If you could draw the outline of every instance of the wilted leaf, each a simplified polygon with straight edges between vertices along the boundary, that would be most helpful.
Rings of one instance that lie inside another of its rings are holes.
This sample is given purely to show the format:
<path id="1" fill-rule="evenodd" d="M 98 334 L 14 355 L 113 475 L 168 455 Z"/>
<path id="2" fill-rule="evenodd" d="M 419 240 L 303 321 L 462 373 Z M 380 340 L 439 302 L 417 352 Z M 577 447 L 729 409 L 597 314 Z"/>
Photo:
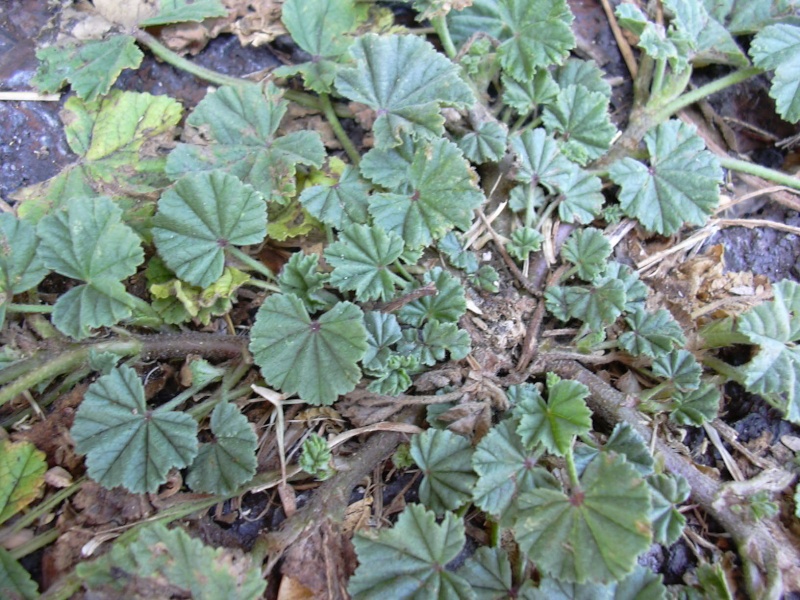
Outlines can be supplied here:
<path id="1" fill-rule="evenodd" d="M 225 248 L 231 245 L 244 245 L 260 243 L 266 234 L 266 205 L 261 195 L 232 175 L 218 171 L 185 176 L 162 194 L 158 204 L 158 211 L 153 221 L 153 238 L 160 255 L 166 264 L 182 279 L 200 287 L 208 287 L 223 274 L 225 258 Z"/>
<path id="2" fill-rule="evenodd" d="M 212 442 L 201 444 L 185 482 L 193 491 L 221 495 L 228 495 L 233 493 L 242 485 L 252 478 L 256 470 L 256 454 L 258 439 L 247 419 L 236 406 L 228 402 L 222 402 L 215 407 L 210 419 L 210 428 L 214 438 Z"/>
<path id="3" fill-rule="evenodd" d="M 87 389 L 70 432 L 76 444 L 76 453 L 85 454 L 88 473 L 91 478 L 109 489 L 120 485 L 135 493 L 154 493 L 166 480 L 169 469 L 187 467 L 197 454 L 197 424 L 189 415 L 175 411 L 150 410 L 146 405 L 143 386 L 134 369 L 123 365 L 114 369 L 110 374 L 101 377 Z"/>
<path id="4" fill-rule="evenodd" d="M 25 600 L 34 600 L 39 597 L 38 587 L 31 577 L 29 573 L 4 548 L 0 547 L 0 596 L 11 599 L 19 598 Z"/>
<path id="5" fill-rule="evenodd" d="M 472 489 L 477 478 L 472 468 L 471 462 L 473 451 L 469 441 L 464 437 L 447 430 L 429 429 L 422 433 L 414 436 L 411 441 L 410 454 L 425 475 L 419 489 L 420 500 L 438 515 L 450 510 L 456 510 L 470 500 Z"/>
<path id="6" fill-rule="evenodd" d="M 361 309 L 348 302 L 341 302 L 317 319 L 312 320 L 301 300 L 293 294 L 277 294 L 269 297 L 260 308 L 251 331 L 250 349 L 267 382 L 287 394 L 299 393 L 302 399 L 312 404 L 332 404 L 338 396 L 353 390 L 362 376 L 357 364 L 367 350 L 366 334 Z"/>
<path id="7" fill-rule="evenodd" d="M 637 556 L 650 546 L 652 535 L 649 522 L 650 494 L 648 486 L 633 467 L 620 457 L 601 453 L 586 469 L 580 479 L 580 486 L 568 495 L 561 491 L 537 489 L 522 494 L 519 500 L 520 511 L 514 526 L 515 536 L 522 550 L 527 553 L 541 571 L 563 581 L 581 583 L 606 583 L 623 578 L 635 568 Z"/>
<path id="8" fill-rule="evenodd" d="M 355 600 L 368 600 L 376 597 L 453 600 L 472 599 L 474 595 L 468 583 L 460 576 L 443 568 L 458 555 L 465 542 L 464 525 L 454 514 L 447 512 L 441 524 L 437 524 L 434 512 L 425 510 L 421 505 L 411 504 L 399 516 L 393 528 L 376 532 L 358 533 L 353 539 L 360 564 L 348 585 L 348 591 Z"/>
<path id="9" fill-rule="evenodd" d="M 38 497 L 44 486 L 44 474 L 47 469 L 46 456 L 31 443 L 24 441 L 13 443 L 8 440 L 1 440 L 0 445 L 0 525 L 20 511 Z"/>
<path id="10" fill-rule="evenodd" d="M 628 157 L 612 164 L 609 169 L 609 177 L 620 186 L 620 204 L 626 215 L 637 219 L 649 230 L 665 235 L 670 235 L 678 230 L 684 222 L 702 226 L 718 204 L 719 190 L 722 174 L 717 160 L 712 153 L 705 149 L 705 145 L 693 127 L 677 120 L 672 120 L 661 124 L 646 134 L 644 139 L 650 156 L 649 167 Z"/>
<path id="11" fill-rule="evenodd" d="M 546 130 L 560 134 L 562 151 L 578 164 L 584 164 L 589 161 L 600 157 L 607 151 L 616 132 L 608 113 L 608 97 L 600 92 L 594 92 L 581 85 L 570 85 L 559 92 L 555 102 L 545 107 L 542 117 Z"/>
<path id="12" fill-rule="evenodd" d="M 410 133 L 421 139 L 438 139 L 443 132 L 444 119 L 439 112 L 442 106 L 466 107 L 475 101 L 469 86 L 460 79 L 458 67 L 422 38 L 414 35 L 377 36 L 372 33 L 358 38 L 349 51 L 357 66 L 339 70 L 334 83 L 339 94 L 374 109 L 377 115 L 373 128 L 377 148 L 387 148 L 402 144 L 401 133 Z"/>
<path id="13" fill-rule="evenodd" d="M 689 496 L 691 490 L 686 479 L 679 475 L 654 474 L 646 478 L 652 493 L 652 507 L 650 513 L 653 530 L 654 541 L 669 546 L 679 539 L 686 522 L 685 517 L 676 509 L 676 505 L 683 503 Z"/>

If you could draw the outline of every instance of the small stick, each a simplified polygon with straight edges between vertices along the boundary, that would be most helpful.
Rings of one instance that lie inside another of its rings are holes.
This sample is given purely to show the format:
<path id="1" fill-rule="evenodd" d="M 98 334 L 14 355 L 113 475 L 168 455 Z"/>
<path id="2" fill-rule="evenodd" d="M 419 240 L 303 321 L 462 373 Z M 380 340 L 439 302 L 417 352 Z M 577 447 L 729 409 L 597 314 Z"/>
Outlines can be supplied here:
<path id="1" fill-rule="evenodd" d="M 622 31 L 617 21 L 612 8 L 608 0 L 601 0 L 602 5 L 607 17 L 611 29 L 616 40 L 621 53 L 632 78 L 635 79 L 638 71 L 638 64 L 634 56 L 633 52 Z"/>

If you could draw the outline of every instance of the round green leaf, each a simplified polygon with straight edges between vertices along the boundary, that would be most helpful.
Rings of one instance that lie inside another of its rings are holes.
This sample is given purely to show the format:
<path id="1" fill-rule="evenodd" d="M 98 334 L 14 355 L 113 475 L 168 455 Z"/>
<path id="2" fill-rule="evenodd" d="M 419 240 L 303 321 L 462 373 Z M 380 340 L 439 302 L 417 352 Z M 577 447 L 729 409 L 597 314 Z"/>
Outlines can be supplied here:
<path id="1" fill-rule="evenodd" d="M 332 404 L 338 396 L 353 390 L 362 376 L 357 363 L 367 351 L 367 334 L 363 322 L 363 312 L 350 302 L 340 302 L 316 320 L 311 319 L 301 299 L 292 294 L 277 294 L 269 297 L 258 311 L 251 333 L 250 349 L 267 382 L 288 394 L 298 393 L 303 400 L 313 404 Z"/>
<path id="2" fill-rule="evenodd" d="M 439 515 L 448 510 L 455 510 L 469 501 L 476 477 L 471 464 L 472 448 L 468 439 L 446 430 L 430 429 L 412 438 L 410 452 L 416 463 L 423 471 L 424 477 L 420 487 L 420 500 Z"/>
<path id="3" fill-rule="evenodd" d="M 7 294 L 7 301 L 12 296 L 30 289 L 39 284 L 49 271 L 37 254 L 37 247 L 39 243 L 34 226 L 26 221 L 17 219 L 12 213 L 0 213 L 0 294 Z M 0 305 L 5 300 L 0 296 Z"/>
<path id="4" fill-rule="evenodd" d="M 200 287 L 208 287 L 222 275 L 224 267 L 224 248 L 230 245 L 258 244 L 265 237 L 267 221 L 266 205 L 261 195 L 232 175 L 217 171 L 185 176 L 160 197 L 158 211 L 154 218 L 153 237 L 159 253 L 166 263 L 181 279 Z"/>

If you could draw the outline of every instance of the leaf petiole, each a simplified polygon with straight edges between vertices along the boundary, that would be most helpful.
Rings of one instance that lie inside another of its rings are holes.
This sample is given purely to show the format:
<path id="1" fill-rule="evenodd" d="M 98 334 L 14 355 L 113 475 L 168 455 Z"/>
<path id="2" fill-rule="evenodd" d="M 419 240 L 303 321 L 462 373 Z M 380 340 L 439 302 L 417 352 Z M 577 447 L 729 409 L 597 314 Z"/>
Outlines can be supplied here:
<path id="1" fill-rule="evenodd" d="M 719 163 L 722 167 L 727 169 L 757 176 L 762 178 L 791 188 L 800 190 L 800 178 L 789 175 L 760 165 L 726 156 L 718 156 Z"/>
<path id="2" fill-rule="evenodd" d="M 455 60 L 457 53 L 455 46 L 451 37 L 445 16 L 441 15 L 430 18 L 431 22 L 442 44 L 444 51 L 451 60 Z"/>
<path id="3" fill-rule="evenodd" d="M 9 303 L 6 308 L 7 312 L 26 313 L 51 313 L 54 307 L 50 305 L 37 305 L 25 304 Z"/>
<path id="4" fill-rule="evenodd" d="M 341 143 L 343 148 L 354 165 L 358 166 L 360 162 L 360 155 L 345 131 L 334 109 L 328 94 L 322 93 L 319 97 L 320 106 L 337 139 Z"/>
<path id="5" fill-rule="evenodd" d="M 228 246 L 226 249 L 229 253 L 247 267 L 265 276 L 270 280 L 275 281 L 275 276 L 272 271 L 260 262 L 254 259 L 240 249 L 234 246 Z M 278 288 L 273 291 L 280 291 Z"/>

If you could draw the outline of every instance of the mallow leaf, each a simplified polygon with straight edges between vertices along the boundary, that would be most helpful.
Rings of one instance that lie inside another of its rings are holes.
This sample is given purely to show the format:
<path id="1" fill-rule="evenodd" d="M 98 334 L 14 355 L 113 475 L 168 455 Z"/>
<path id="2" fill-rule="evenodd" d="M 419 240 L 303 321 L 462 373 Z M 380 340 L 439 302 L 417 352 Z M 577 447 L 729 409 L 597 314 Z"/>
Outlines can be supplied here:
<path id="1" fill-rule="evenodd" d="M 563 380 L 551 372 L 547 375 L 548 393 L 547 402 L 538 394 L 523 398 L 515 405 L 514 414 L 519 420 L 517 431 L 526 447 L 532 448 L 541 443 L 549 452 L 562 456 L 569 450 L 574 436 L 586 433 L 591 429 L 591 412 L 585 401 L 589 391 L 583 384 L 570 380 Z"/>
<path id="2" fill-rule="evenodd" d="M 775 69 L 775 73 L 770 90 L 770 95 L 776 102 L 777 111 L 785 120 L 794 123 L 800 120 L 800 27 L 786 24 L 777 24 L 766 27 L 757 33 L 750 46 L 750 53 L 756 66 L 765 69 Z"/>
<path id="3" fill-rule="evenodd" d="M 133 37 L 128 35 L 114 35 L 102 41 L 88 41 L 63 48 L 55 45 L 37 50 L 36 55 L 39 60 L 39 67 L 32 82 L 41 92 L 56 92 L 68 81 L 78 96 L 88 101 L 92 101 L 107 94 L 123 69 L 129 68 L 134 69 L 138 68 L 144 56 L 137 46 Z"/>
<path id="4" fill-rule="evenodd" d="M 595 62 L 591 60 L 583 60 L 571 58 L 555 70 L 555 80 L 559 87 L 563 89 L 571 85 L 580 85 L 593 92 L 598 92 L 607 97 L 611 97 L 611 85 L 603 78 L 604 74 L 603 70 L 599 68 Z"/>
<path id="5" fill-rule="evenodd" d="M 70 433 L 76 444 L 76 453 L 85 454 L 88 473 L 91 478 L 109 489 L 120 485 L 134 493 L 153 493 L 165 482 L 170 469 L 187 467 L 198 452 L 197 423 L 189 414 L 171 410 L 148 409 L 145 400 L 144 387 L 135 371 L 124 365 L 114 369 L 90 385 L 77 412 Z"/>
<path id="6" fill-rule="evenodd" d="M 362 360 L 363 368 L 368 374 L 376 376 L 381 374 L 386 369 L 388 360 L 393 353 L 391 346 L 402 339 L 401 329 L 394 314 L 373 311 L 369 311 L 364 314 L 364 323 L 367 334 L 367 350 Z"/>
<path id="7" fill-rule="evenodd" d="M 160 0 L 157 14 L 138 23 L 140 28 L 184 22 L 200 22 L 206 19 L 227 16 L 227 11 L 221 0 Z"/>
<path id="8" fill-rule="evenodd" d="M 537 69 L 533 77 L 520 82 L 504 74 L 501 79 L 503 91 L 502 99 L 503 103 L 511 107 L 520 115 L 524 115 L 533 111 L 538 105 L 550 103 L 554 101 L 559 91 L 559 87 L 548 70 L 544 69 Z"/>
<path id="9" fill-rule="evenodd" d="M 662 582 L 662 576 L 654 573 L 649 569 L 637 564 L 633 571 L 622 580 L 604 585 L 593 583 L 580 584 L 567 582 L 549 577 L 543 578 L 538 587 L 522 597 L 526 600 L 664 600 L 666 596 L 666 589 Z"/>
<path id="10" fill-rule="evenodd" d="M 436 139 L 443 133 L 444 119 L 440 113 L 441 106 L 467 107 L 476 101 L 469 87 L 460 77 L 458 66 L 434 49 L 432 45 L 420 37 L 412 35 L 396 35 L 382 36 L 368 34 L 358 38 L 349 51 L 355 62 L 355 67 L 339 69 L 334 83 L 339 94 L 374 109 L 377 116 L 373 128 L 376 148 L 394 147 L 402 143 L 401 133 L 406 132 L 423 139 Z"/>
<path id="11" fill-rule="evenodd" d="M 440 267 L 435 267 L 424 274 L 422 284 L 416 282 L 411 291 L 426 285 L 434 284 L 437 292 L 433 295 L 427 295 L 406 304 L 398 311 L 397 316 L 400 322 L 418 327 L 427 321 L 433 320 L 445 323 L 455 323 L 466 311 L 466 295 L 463 287 L 458 279 Z"/>
<path id="12" fill-rule="evenodd" d="M 676 505 L 683 503 L 689 496 L 690 488 L 686 479 L 679 475 L 653 474 L 646 479 L 651 489 L 652 505 L 650 513 L 650 518 L 653 527 L 654 541 L 669 546 L 679 539 L 686 522 L 685 517 L 676 509 Z"/>
<path id="13" fill-rule="evenodd" d="M 517 594 L 513 584 L 511 566 L 508 555 L 504 549 L 481 546 L 464 564 L 458 571 L 458 574 L 468 581 L 475 594 L 476 600 L 500 600 L 513 597 Z"/>
<path id="14" fill-rule="evenodd" d="M 436 320 L 427 321 L 421 329 L 416 327 L 407 329 L 403 332 L 403 342 L 398 346 L 398 350 L 403 353 L 415 357 L 421 364 L 432 366 L 438 361 L 444 360 L 448 351 L 452 360 L 461 360 L 471 351 L 470 335 L 464 330 L 459 328 L 456 323 L 443 323 Z"/>
<path id="15" fill-rule="evenodd" d="M 248 420 L 237 407 L 229 402 L 224 402 L 217 405 L 211 414 L 210 425 L 213 441 L 202 443 L 187 476 L 186 483 L 194 492 L 228 495 L 233 493 L 254 476 L 256 469 L 256 454 L 258 439 Z"/>
<path id="16" fill-rule="evenodd" d="M 448 13 L 447 19 L 452 36 L 457 44 L 463 43 L 478 31 L 484 32 L 501 42 L 497 50 L 501 65 L 505 72 L 518 81 L 523 82 L 533 78 L 537 69 L 561 62 L 575 45 L 575 40 L 570 27 L 574 17 L 565 0 L 475 0 L 472 5 L 461 11 Z"/>
<path id="17" fill-rule="evenodd" d="M 649 167 L 630 158 L 625 158 L 612 164 L 609 169 L 609 176 L 620 188 L 619 202 L 626 215 L 637 219 L 649 230 L 665 235 L 670 235 L 678 230 L 684 222 L 701 226 L 713 212 L 719 202 L 719 185 L 722 179 L 722 173 L 718 162 L 712 153 L 705 149 L 705 144 L 693 127 L 678 120 L 670 120 L 649 131 L 644 138 L 650 156 Z"/>
<path id="18" fill-rule="evenodd" d="M 37 498 L 45 486 L 44 476 L 47 469 L 46 455 L 37 449 L 35 445 L 27 441 L 12 442 L 6 439 L 0 442 L 0 525 L 27 506 Z"/>
<path id="19" fill-rule="evenodd" d="M 367 336 L 363 321 L 363 314 L 357 306 L 348 302 L 341 302 L 318 318 L 312 320 L 300 298 L 292 294 L 277 294 L 269 297 L 260 308 L 251 331 L 250 350 L 267 382 L 287 394 L 299 393 L 300 398 L 312 404 L 332 404 L 338 396 L 353 390 L 362 376 L 357 364 L 367 350 Z"/>
<path id="20" fill-rule="evenodd" d="M 589 227 L 576 230 L 564 243 L 561 254 L 564 259 L 576 266 L 578 276 L 585 281 L 591 281 L 603 272 L 606 262 L 612 251 L 611 244 L 601 231 L 595 228 Z"/>
<path id="21" fill-rule="evenodd" d="M 377 597 L 393 598 L 455 600 L 471 599 L 475 597 L 467 581 L 460 575 L 446 570 L 445 566 L 457 556 L 465 542 L 465 531 L 463 521 L 450 512 L 446 513 L 442 522 L 437 525 L 435 513 L 417 504 L 411 504 L 400 514 L 393 528 L 375 532 L 357 533 L 352 540 L 360 563 L 348 585 L 348 591 L 354 600 L 365 600 Z"/>
<path id="22" fill-rule="evenodd" d="M 717 387 L 707 382 L 701 382 L 697 389 L 686 391 L 677 391 L 672 394 L 668 406 L 670 413 L 670 420 L 678 424 L 698 427 L 716 418 L 718 413 L 721 395 Z"/>
<path id="23" fill-rule="evenodd" d="M 643 477 L 652 474 L 655 461 L 643 438 L 635 431 L 631 425 L 623 421 L 615 426 L 606 443 L 600 449 L 584 445 L 577 445 L 574 452 L 576 466 L 579 473 L 597 456 L 602 452 L 607 453 L 614 453 L 624 456 L 629 464 L 633 466 Z"/>
<path id="24" fill-rule="evenodd" d="M 302 444 L 301 453 L 298 463 L 303 470 L 318 479 L 323 481 L 331 477 L 335 472 L 331 464 L 332 455 L 327 442 L 322 437 L 315 433 L 311 433 Z"/>
<path id="25" fill-rule="evenodd" d="M 0 213 L 0 328 L 2 328 L 7 303 L 11 302 L 13 296 L 28 290 L 38 285 L 49 271 L 37 253 L 39 242 L 34 225 L 26 221 L 18 219 L 12 213 Z"/>
<path id="26" fill-rule="evenodd" d="M 232 245 L 256 244 L 264 239 L 267 221 L 266 205 L 262 196 L 251 187 L 244 184 L 236 177 L 220 171 L 185 176 L 162 194 L 158 204 L 158 211 L 153 220 L 153 238 L 160 255 L 166 264 L 182 279 L 200 287 L 208 287 L 223 274 L 225 260 L 225 248 Z"/>
<path id="27" fill-rule="evenodd" d="M 46 266 L 65 276 L 84 281 L 85 285 L 74 287 L 56 301 L 53 317 L 54 324 L 63 332 L 77 339 L 88 336 L 91 328 L 112 325 L 131 315 L 130 300 L 120 280 L 133 275 L 144 257 L 139 238 L 122 220 L 122 210 L 107 197 L 73 199 L 65 208 L 44 217 L 38 224 L 37 233 L 40 239 L 39 255 Z"/>
<path id="28" fill-rule="evenodd" d="M 457 143 L 468 159 L 477 164 L 482 164 L 488 162 L 498 162 L 505 154 L 506 149 L 507 131 L 506 127 L 498 121 L 486 121 L 479 124 L 474 131 L 468 133 L 460 138 Z"/>
<path id="29" fill-rule="evenodd" d="M 652 370 L 655 375 L 668 379 L 677 390 L 683 392 L 695 390 L 699 387 L 702 368 L 692 353 L 684 349 L 678 349 L 659 356 L 653 361 Z"/>
<path id="30" fill-rule="evenodd" d="M 544 237 L 539 231 L 531 227 L 519 227 L 514 230 L 506 247 L 509 254 L 520 261 L 526 260 L 531 252 L 538 251 L 541 247 Z"/>
<path id="31" fill-rule="evenodd" d="M 459 238 L 455 233 L 451 231 L 437 242 L 437 248 L 447 256 L 448 262 L 455 267 L 464 271 L 469 274 L 475 273 L 479 269 L 477 256 L 471 251 L 465 250 Z"/>
<path id="32" fill-rule="evenodd" d="M 332 306 L 336 301 L 335 297 L 323 289 L 329 279 L 330 275 L 319 271 L 319 255 L 295 252 L 283 267 L 278 276 L 278 284 L 283 294 L 293 294 L 299 297 L 311 312 Z"/>
<path id="33" fill-rule="evenodd" d="M 473 470 L 471 462 L 473 450 L 468 439 L 447 430 L 429 429 L 411 439 L 410 454 L 424 474 L 419 490 L 420 500 L 438 515 L 450 510 L 456 510 L 471 499 L 471 492 L 477 478 Z"/>
<path id="34" fill-rule="evenodd" d="M 340 229 L 355 223 L 364 224 L 369 218 L 367 208 L 369 200 L 369 192 L 370 186 L 359 177 L 358 170 L 347 166 L 338 181 L 331 185 L 316 185 L 304 189 L 300 196 L 300 201 L 304 208 L 313 216 L 327 225 Z"/>
<path id="35" fill-rule="evenodd" d="M 480 205 L 484 198 L 476 183 L 476 176 L 456 145 L 442 138 L 430 143 L 419 143 L 414 152 L 412 162 L 398 180 L 399 185 L 393 188 L 390 193 L 373 194 L 370 201 L 369 211 L 378 225 L 401 236 L 408 248 L 416 248 L 427 245 L 443 236 L 454 227 L 466 231 L 471 225 L 474 209 Z"/>
<path id="36" fill-rule="evenodd" d="M 543 185 L 551 191 L 555 190 L 567 175 L 572 167 L 571 162 L 562 155 L 555 139 L 542 128 L 527 130 L 522 133 L 511 136 L 510 141 L 511 148 L 518 160 L 519 167 L 515 178 L 520 181 L 537 185 Z"/>
<path id="37" fill-rule="evenodd" d="M 563 322 L 575 317 L 582 321 L 593 331 L 599 331 L 616 320 L 625 308 L 626 296 L 623 282 L 612 277 L 601 277 L 591 286 L 552 286 L 546 289 L 544 296 L 547 309 Z"/>
<path id="38" fill-rule="evenodd" d="M 377 225 L 369 226 L 356 224 L 346 228 L 341 232 L 337 241 L 328 245 L 324 252 L 326 260 L 333 268 L 330 278 L 330 284 L 342 291 L 355 291 L 357 300 L 389 299 L 394 296 L 396 287 L 403 284 L 403 280 L 389 268 L 403 252 L 404 242 L 402 238 L 393 232 L 387 232 Z"/>
<path id="39" fill-rule="evenodd" d="M 191 126 L 208 129 L 210 140 L 206 145 L 180 144 L 169 154 L 166 168 L 169 175 L 176 178 L 188 173 L 204 172 L 221 169 L 251 185 L 269 200 L 281 203 L 294 196 L 296 187 L 295 174 L 297 164 L 321 167 L 326 151 L 317 132 L 300 131 L 278 136 L 276 132 L 287 109 L 287 104 L 276 87 L 271 85 L 263 86 L 222 87 L 206 96 L 197 106 L 186 121 Z"/>
<path id="40" fill-rule="evenodd" d="M 24 567 L 4 548 L 0 547 L 0 596 L 8 598 L 19 598 L 23 600 L 34 600 L 39 598 L 38 586 Z"/>
<path id="41" fill-rule="evenodd" d="M 652 538 L 649 517 L 651 507 L 649 487 L 633 467 L 620 456 L 602 453 L 586 468 L 580 479 L 580 486 L 567 493 L 549 489 L 535 489 L 520 495 L 519 510 L 514 528 L 516 540 L 543 573 L 567 582 L 604 584 L 622 579 L 636 567 L 636 557 L 650 546 Z"/>
<path id="42" fill-rule="evenodd" d="M 624 319 L 630 329 L 619 336 L 618 341 L 619 347 L 625 350 L 634 356 L 644 355 L 655 358 L 685 344 L 685 338 L 681 328 L 667 310 L 661 309 L 655 312 L 648 312 L 640 307 Z"/>

